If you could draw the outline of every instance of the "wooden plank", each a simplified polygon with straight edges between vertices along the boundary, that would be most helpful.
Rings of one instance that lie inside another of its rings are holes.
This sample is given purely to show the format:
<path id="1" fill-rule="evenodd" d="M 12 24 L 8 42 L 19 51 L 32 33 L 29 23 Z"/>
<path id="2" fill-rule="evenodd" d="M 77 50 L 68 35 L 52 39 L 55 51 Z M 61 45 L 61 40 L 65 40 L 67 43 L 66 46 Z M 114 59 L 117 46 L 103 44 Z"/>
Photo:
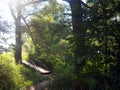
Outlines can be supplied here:
<path id="1" fill-rule="evenodd" d="M 49 74 L 51 72 L 42 68 L 32 64 L 26 61 L 22 61 L 22 65 L 23 63 L 24 65 L 29 67 L 43 74 Z"/>

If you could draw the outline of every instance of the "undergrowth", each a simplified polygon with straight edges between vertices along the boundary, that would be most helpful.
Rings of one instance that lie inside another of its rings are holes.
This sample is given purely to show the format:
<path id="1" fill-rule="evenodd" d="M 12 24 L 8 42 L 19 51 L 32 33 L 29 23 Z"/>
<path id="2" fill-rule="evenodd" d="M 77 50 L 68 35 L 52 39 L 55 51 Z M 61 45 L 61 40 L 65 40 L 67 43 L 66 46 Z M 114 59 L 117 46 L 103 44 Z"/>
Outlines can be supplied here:
<path id="1" fill-rule="evenodd" d="M 12 90 L 19 90 L 24 87 L 31 86 L 31 85 L 36 83 L 42 80 L 43 79 L 40 73 L 34 71 L 30 69 L 29 69 L 26 67 L 22 65 L 16 65 L 13 58 L 13 53 L 3 53 L 5 54 L 0 54 L 0 90 L 9 90 L 7 89 Z"/>

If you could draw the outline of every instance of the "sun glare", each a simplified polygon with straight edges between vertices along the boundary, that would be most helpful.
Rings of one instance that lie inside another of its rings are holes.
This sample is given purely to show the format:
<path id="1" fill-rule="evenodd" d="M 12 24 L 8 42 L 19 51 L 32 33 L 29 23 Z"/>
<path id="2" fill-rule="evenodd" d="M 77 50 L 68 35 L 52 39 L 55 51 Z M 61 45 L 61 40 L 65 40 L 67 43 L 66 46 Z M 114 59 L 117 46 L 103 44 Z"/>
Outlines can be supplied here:
<path id="1" fill-rule="evenodd" d="M 4 18 L 5 17 L 10 15 L 10 13 L 9 8 L 7 4 L 0 0 L 0 17 Z M 8 19 L 9 18 L 5 19 L 8 20 Z"/>
<path id="2" fill-rule="evenodd" d="M 11 17 L 10 11 L 8 5 L 0 1 L 0 16 L 6 19 L 7 20 L 9 20 L 10 15 Z"/>

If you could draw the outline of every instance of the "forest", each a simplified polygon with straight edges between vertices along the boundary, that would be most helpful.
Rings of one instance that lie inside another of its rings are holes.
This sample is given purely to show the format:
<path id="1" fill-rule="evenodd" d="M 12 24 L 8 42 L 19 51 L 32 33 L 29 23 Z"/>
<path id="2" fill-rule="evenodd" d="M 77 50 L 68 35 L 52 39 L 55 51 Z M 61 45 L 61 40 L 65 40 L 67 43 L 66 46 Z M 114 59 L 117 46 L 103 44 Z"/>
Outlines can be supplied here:
<path id="1" fill-rule="evenodd" d="M 0 12 L 0 90 L 120 90 L 120 0 L 1 0 L 0 3 L 4 4 L 8 7 L 11 20 L 11 22 L 5 19 L 1 11 Z M 3 5 L 3 10 L 5 10 L 4 7 Z M 13 35 L 13 38 L 10 36 Z M 11 42 L 14 41 L 14 43 Z"/>

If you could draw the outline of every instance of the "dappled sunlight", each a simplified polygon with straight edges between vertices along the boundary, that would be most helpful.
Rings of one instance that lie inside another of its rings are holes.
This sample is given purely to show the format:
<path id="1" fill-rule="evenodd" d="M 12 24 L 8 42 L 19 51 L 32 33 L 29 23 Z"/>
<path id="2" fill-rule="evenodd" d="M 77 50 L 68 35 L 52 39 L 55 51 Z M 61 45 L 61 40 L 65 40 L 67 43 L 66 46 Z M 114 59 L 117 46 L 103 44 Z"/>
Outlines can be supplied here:
<path id="1" fill-rule="evenodd" d="M 119 9 L 120 5 L 120 0 L 106 0 L 104 3 L 104 0 L 48 0 L 50 1 L 42 0 L 0 0 L 0 90 L 45 90 L 106 90 L 119 90 L 120 86 L 120 72 L 120 64 L 119 60 L 120 44 L 119 42 L 120 38 L 119 25 L 120 27 L 120 14 Z"/>

